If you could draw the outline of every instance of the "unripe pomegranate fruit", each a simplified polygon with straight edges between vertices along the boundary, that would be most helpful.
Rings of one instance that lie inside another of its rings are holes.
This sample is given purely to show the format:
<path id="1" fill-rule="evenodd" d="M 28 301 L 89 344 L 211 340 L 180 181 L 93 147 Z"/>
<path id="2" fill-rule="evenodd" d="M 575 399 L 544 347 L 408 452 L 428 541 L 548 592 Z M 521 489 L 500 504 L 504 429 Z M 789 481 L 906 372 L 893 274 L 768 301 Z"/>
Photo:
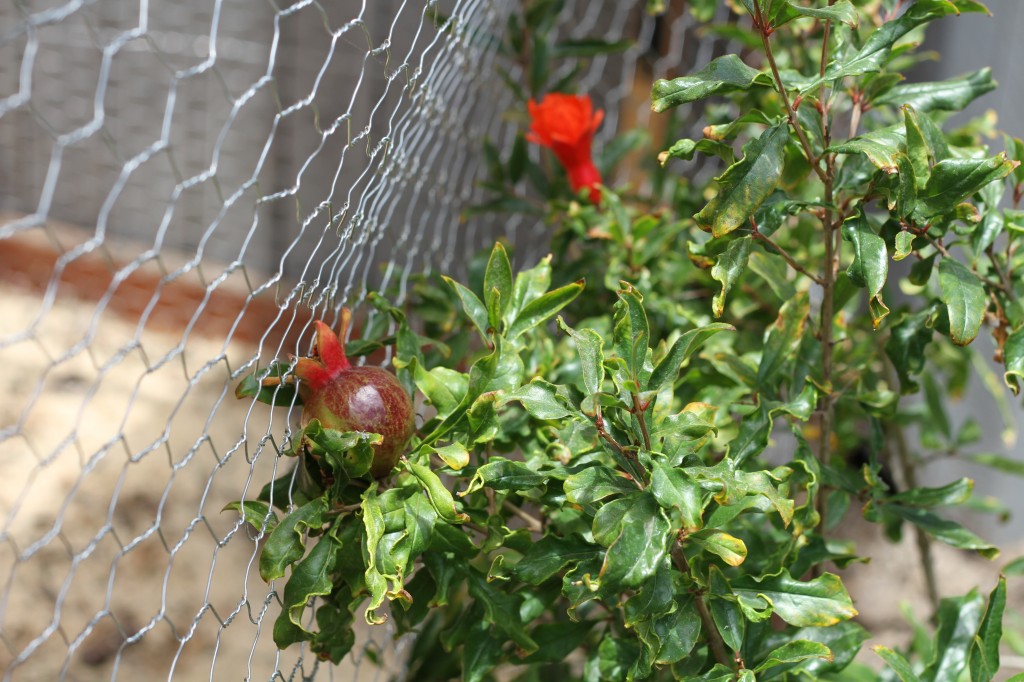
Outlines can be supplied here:
<path id="1" fill-rule="evenodd" d="M 371 474 L 378 479 L 390 474 L 414 430 L 413 406 L 407 393 L 392 373 L 380 367 L 370 366 L 352 366 L 346 355 L 343 339 L 350 315 L 348 309 L 343 309 L 341 339 L 322 321 L 315 321 L 316 331 L 314 357 L 297 359 L 293 374 L 299 379 L 298 391 L 303 403 L 302 426 L 317 418 L 324 428 L 342 431 L 360 431 L 380 434 L 384 440 L 375 446 Z"/>

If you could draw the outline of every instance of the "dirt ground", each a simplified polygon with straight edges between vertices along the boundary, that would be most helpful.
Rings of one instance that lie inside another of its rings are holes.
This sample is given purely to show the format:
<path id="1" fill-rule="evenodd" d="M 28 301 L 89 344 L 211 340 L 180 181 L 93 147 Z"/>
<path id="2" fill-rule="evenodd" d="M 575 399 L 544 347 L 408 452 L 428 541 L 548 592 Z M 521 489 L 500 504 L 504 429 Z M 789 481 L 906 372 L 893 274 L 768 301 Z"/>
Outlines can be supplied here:
<path id="1" fill-rule="evenodd" d="M 254 494 L 276 464 L 272 448 L 257 449 L 264 434 L 281 431 L 280 415 L 233 398 L 231 372 L 253 357 L 253 345 L 226 345 L 197 335 L 143 330 L 115 315 L 94 316 L 95 306 L 60 298 L 45 312 L 38 294 L 0 287 L 4 321 L 0 338 L 32 329 L 23 340 L 0 345 L 0 427 L 15 434 L 0 441 L 0 664 L 5 680 L 28 682 L 167 679 L 196 680 L 311 679 L 315 672 L 310 660 L 275 650 L 270 631 L 279 606 L 256 569 L 256 543 L 234 513 L 220 511 L 226 502 Z M 866 626 L 876 634 L 874 642 L 900 646 L 909 639 L 909 629 L 898 608 L 901 601 L 925 615 L 924 590 L 912 541 L 879 552 L 877 530 L 854 516 L 844 531 L 876 560 L 851 567 L 844 576 Z M 935 564 L 944 594 L 962 594 L 974 586 L 987 593 L 993 586 L 1000 566 L 1024 549 L 1009 547 L 995 563 L 938 545 Z M 352 662 L 332 670 L 321 665 L 315 679 L 372 680 L 389 677 L 368 661 L 356 656 Z M 360 634 L 359 652 L 371 641 L 387 653 L 395 650 L 385 627 Z M 1012 609 L 1024 614 L 1019 578 L 1010 578 Z M 1020 658 L 1009 658 L 1006 676 L 1019 670 Z M 878 663 L 873 653 L 864 653 L 865 662 Z"/>

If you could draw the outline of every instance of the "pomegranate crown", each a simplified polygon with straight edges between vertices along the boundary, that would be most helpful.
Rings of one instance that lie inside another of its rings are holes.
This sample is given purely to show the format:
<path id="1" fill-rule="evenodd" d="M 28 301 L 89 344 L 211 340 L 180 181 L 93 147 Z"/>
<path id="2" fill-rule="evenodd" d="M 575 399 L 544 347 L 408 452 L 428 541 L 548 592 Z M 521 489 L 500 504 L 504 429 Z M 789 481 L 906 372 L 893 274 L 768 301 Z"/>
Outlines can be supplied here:
<path id="1" fill-rule="evenodd" d="M 294 375 L 314 389 L 324 386 L 341 372 L 351 368 L 351 364 L 346 356 L 344 340 L 350 322 L 351 312 L 348 308 L 343 308 L 341 315 L 340 334 L 336 334 L 329 326 L 320 320 L 314 321 L 315 333 L 313 353 L 312 357 L 301 357 L 295 362 Z"/>

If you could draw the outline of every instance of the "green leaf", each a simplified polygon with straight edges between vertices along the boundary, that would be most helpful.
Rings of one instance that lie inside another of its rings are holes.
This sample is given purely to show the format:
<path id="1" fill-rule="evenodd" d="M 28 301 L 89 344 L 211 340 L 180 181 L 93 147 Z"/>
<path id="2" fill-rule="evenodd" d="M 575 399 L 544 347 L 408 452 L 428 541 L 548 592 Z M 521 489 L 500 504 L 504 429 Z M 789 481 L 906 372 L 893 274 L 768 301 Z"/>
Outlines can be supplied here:
<path id="1" fill-rule="evenodd" d="M 548 291 L 551 280 L 551 264 L 552 256 L 549 254 L 543 258 L 532 268 L 519 272 L 516 276 L 510 306 L 510 311 L 519 314 L 529 302 L 542 296 Z"/>
<path id="2" fill-rule="evenodd" d="M 849 0 L 840 0 L 827 7 L 807 7 L 791 0 L 786 0 L 785 6 L 772 23 L 774 29 L 799 16 L 811 17 L 824 21 L 831 21 L 845 24 L 852 28 L 856 28 L 858 24 L 858 17 L 856 9 Z"/>
<path id="3" fill-rule="evenodd" d="M 999 550 L 959 524 L 953 521 L 941 518 L 926 510 L 895 504 L 887 504 L 885 508 L 917 526 L 933 537 L 955 548 L 973 550 L 985 557 L 991 559 L 999 554 Z"/>
<path id="4" fill-rule="evenodd" d="M 898 676 L 901 682 L 921 682 L 920 678 L 914 673 L 909 662 L 900 654 L 884 646 L 879 645 L 872 648 Z"/>
<path id="5" fill-rule="evenodd" d="M 327 507 L 326 498 L 320 497 L 292 511 L 277 525 L 264 546 L 259 559 L 260 574 L 264 581 L 270 582 L 284 576 L 286 567 L 302 558 L 305 551 L 304 537 L 306 532 L 311 529 L 319 530 L 323 524 L 323 515 Z"/>
<path id="6" fill-rule="evenodd" d="M 839 154 L 864 154 L 871 162 L 876 167 L 888 174 L 897 173 L 898 158 L 906 144 L 906 134 L 904 125 L 895 125 L 871 131 L 830 147 L 829 151 Z"/>
<path id="7" fill-rule="evenodd" d="M 771 85 L 770 76 L 748 66 L 736 54 L 728 54 L 714 60 L 703 69 L 695 74 L 670 80 L 657 80 L 652 88 L 652 110 L 659 113 L 683 104 L 703 99 L 712 95 L 747 90 L 754 85 Z"/>
<path id="8" fill-rule="evenodd" d="M 916 206 L 916 189 L 926 185 L 931 173 L 931 164 L 937 160 L 935 151 L 930 144 L 921 122 L 921 116 L 928 117 L 924 114 L 919 114 L 911 105 L 904 105 L 902 109 L 904 114 L 904 125 L 906 134 L 907 156 L 911 164 L 913 171 L 915 193 L 914 202 Z M 912 211 L 913 207 L 905 212 L 901 212 L 901 216 L 907 216 Z"/>
<path id="9" fill-rule="evenodd" d="M 961 504 L 970 497 L 974 487 L 974 482 L 968 478 L 963 478 L 944 486 L 931 488 L 927 487 L 920 487 L 890 496 L 888 500 L 892 502 L 914 507 L 952 506 Z"/>
<path id="10" fill-rule="evenodd" d="M 746 268 L 751 248 L 752 237 L 741 237 L 730 242 L 725 251 L 719 256 L 711 270 L 711 277 L 722 284 L 722 290 L 714 296 L 712 304 L 713 313 L 716 318 L 721 317 L 724 311 L 726 297 L 729 291 Z"/>
<path id="11" fill-rule="evenodd" d="M 937 614 L 938 626 L 935 638 L 935 653 L 933 659 L 920 675 L 922 682 L 943 682 L 957 679 L 962 671 L 967 667 L 969 653 L 983 615 L 984 599 L 973 590 L 969 594 L 963 597 L 943 599 Z"/>
<path id="12" fill-rule="evenodd" d="M 452 413 L 459 406 L 466 394 L 468 387 L 468 376 L 460 372 L 443 367 L 436 367 L 428 371 L 416 360 L 411 365 L 414 383 L 427 401 L 437 409 L 439 419 L 443 419 Z"/>
<path id="13" fill-rule="evenodd" d="M 605 374 L 604 370 L 603 337 L 592 329 L 584 328 L 578 332 L 570 327 L 559 316 L 558 323 L 561 328 L 572 337 L 576 344 L 581 364 L 581 371 L 585 388 L 589 396 L 601 392 Z"/>
<path id="14" fill-rule="evenodd" d="M 591 619 L 578 622 L 566 621 L 540 624 L 531 633 L 531 637 L 539 643 L 539 649 L 522 660 L 522 664 L 549 663 L 561 663 L 571 654 L 580 648 L 596 622 Z"/>
<path id="15" fill-rule="evenodd" d="M 969 663 L 972 682 L 991 682 L 1000 667 L 999 645 L 1002 637 L 1002 621 L 1006 603 L 1006 579 L 1000 575 L 996 586 L 990 595 L 983 619 L 971 646 Z"/>
<path id="16" fill-rule="evenodd" d="M 664 167 L 671 158 L 679 158 L 687 161 L 691 161 L 696 151 L 708 155 L 714 155 L 720 157 L 729 165 L 735 164 L 735 154 L 732 146 L 721 141 L 707 138 L 703 138 L 697 141 L 689 139 L 681 139 L 674 143 L 668 150 L 661 152 L 658 156 L 659 163 Z"/>
<path id="17" fill-rule="evenodd" d="M 609 496 L 636 492 L 636 485 L 621 474 L 605 466 L 598 465 L 587 468 L 566 478 L 564 488 L 567 500 L 572 503 L 584 505 L 592 504 Z"/>
<path id="18" fill-rule="evenodd" d="M 880 295 L 888 274 L 888 254 L 885 241 L 872 230 L 868 221 L 862 212 L 844 221 L 842 227 L 842 238 L 853 246 L 854 259 L 847 271 L 847 275 L 855 285 L 868 288 L 869 308 L 874 328 L 877 329 L 889 312 Z"/>
<path id="19" fill-rule="evenodd" d="M 485 341 L 488 339 L 490 326 L 488 316 L 488 309 L 480 299 L 470 290 L 461 284 L 448 277 L 441 278 L 454 289 L 460 300 L 465 312 L 479 332 L 481 336 Z"/>
<path id="20" fill-rule="evenodd" d="M 242 500 L 229 503 L 222 508 L 222 512 L 230 510 L 239 512 L 246 523 L 250 524 L 256 531 L 270 534 L 278 524 L 278 518 L 269 505 L 263 502 Z"/>
<path id="21" fill-rule="evenodd" d="M 635 497 L 623 516 L 620 533 L 608 549 L 599 575 L 602 581 L 616 588 L 625 587 L 638 587 L 651 577 L 667 555 L 670 536 L 674 539 L 671 526 L 651 493 L 641 493 Z"/>
<path id="22" fill-rule="evenodd" d="M 991 67 L 986 67 L 977 71 L 944 81 L 911 83 L 896 86 L 875 100 L 876 104 L 895 106 L 909 105 L 919 112 L 940 111 L 962 111 L 976 98 L 995 89 L 998 85 L 993 78 Z"/>
<path id="23" fill-rule="evenodd" d="M 740 609 L 733 598 L 729 583 L 719 568 L 712 564 L 709 569 L 709 583 L 710 609 L 713 620 L 726 645 L 737 653 L 742 648 L 746 622 Z"/>
<path id="24" fill-rule="evenodd" d="M 889 338 L 885 346 L 885 350 L 898 374 L 902 394 L 916 393 L 920 388 L 913 378 L 922 371 L 925 363 L 925 350 L 935 334 L 929 323 L 933 310 L 929 308 L 920 312 L 907 316 L 891 328 Z"/>
<path id="25" fill-rule="evenodd" d="M 555 43 L 552 58 L 566 58 L 570 57 L 584 58 L 627 51 L 634 43 L 629 40 L 610 41 L 591 38 L 577 40 L 566 40 Z"/>
<path id="26" fill-rule="evenodd" d="M 733 580 L 731 585 L 733 593 L 750 608 L 761 610 L 770 605 L 775 613 L 784 621 L 798 627 L 818 626 L 825 627 L 847 620 L 857 615 L 850 598 L 840 579 L 835 575 L 826 573 L 810 581 L 804 582 L 794 579 L 784 570 L 777 575 L 765 577 L 759 581 L 747 575 Z"/>
<path id="27" fill-rule="evenodd" d="M 734 326 L 723 323 L 715 323 L 690 330 L 682 334 L 672 346 L 666 355 L 658 364 L 652 373 L 645 390 L 658 391 L 666 384 L 674 381 L 680 369 L 696 351 L 711 337 L 722 331 L 736 331 Z"/>
<path id="28" fill-rule="evenodd" d="M 272 406 L 282 406 L 286 407 L 303 404 L 298 396 L 296 383 L 280 383 L 264 386 L 261 381 L 266 378 L 278 378 L 283 377 L 290 371 L 290 364 L 275 361 L 264 371 L 251 374 L 245 377 L 236 387 L 235 396 L 239 399 L 254 397 L 256 401 Z"/>
<path id="29" fill-rule="evenodd" d="M 501 592 L 492 587 L 478 571 L 470 567 L 464 567 L 459 570 L 464 576 L 468 585 L 470 595 L 484 607 L 485 619 L 505 634 L 527 654 L 539 650 L 539 645 L 525 631 L 520 613 L 521 598 Z"/>
<path id="30" fill-rule="evenodd" d="M 785 160 L 784 150 L 789 138 L 788 122 L 780 122 L 766 130 L 757 138 L 750 141 L 743 147 L 744 157 L 731 166 L 716 180 L 720 186 L 719 193 L 694 217 L 700 227 L 717 238 L 729 233 L 748 222 L 763 202 L 771 195 L 781 178 Z"/>
<path id="31" fill-rule="evenodd" d="M 979 453 L 965 456 L 969 459 L 980 465 L 989 467 L 999 471 L 1020 476 L 1024 476 L 1024 461 L 993 453 Z"/>
<path id="32" fill-rule="evenodd" d="M 912 232 L 906 231 L 901 231 L 896 234 L 895 241 L 895 250 L 893 258 L 896 261 L 901 261 L 913 252 L 913 243 L 915 236 Z"/>
<path id="33" fill-rule="evenodd" d="M 939 278 L 941 290 L 941 299 L 946 306 L 949 318 L 950 336 L 954 343 L 960 346 L 968 345 L 978 334 L 987 306 L 987 298 L 984 287 L 978 277 L 965 266 L 952 258 L 942 258 L 939 263 Z"/>
<path id="34" fill-rule="evenodd" d="M 823 79 L 817 79 L 802 88 L 802 92 L 809 92 L 819 87 L 822 81 L 830 81 L 880 70 L 889 61 L 893 47 L 897 41 L 916 27 L 946 15 L 959 12 L 956 5 L 946 0 L 919 0 L 898 18 L 888 21 L 872 32 L 859 51 L 850 58 L 836 61 L 829 65 Z"/>
<path id="35" fill-rule="evenodd" d="M 421 484 L 437 514 L 445 521 L 450 524 L 462 523 L 469 520 L 468 515 L 457 511 L 454 499 L 449 491 L 434 472 L 427 467 L 407 460 L 405 466 Z"/>
<path id="36" fill-rule="evenodd" d="M 315 597 L 331 594 L 333 586 L 331 576 L 340 544 L 328 535 L 319 539 L 307 556 L 295 565 L 291 576 L 285 586 L 282 601 L 283 609 L 278 619 L 287 619 L 293 626 L 310 635 L 302 625 L 302 615 L 308 602 Z M 288 646 L 291 642 L 278 641 L 278 629 L 275 623 L 275 643 L 280 647 Z"/>
<path id="37" fill-rule="evenodd" d="M 574 412 L 568 406 L 567 400 L 559 393 L 557 387 L 537 376 L 529 383 L 511 392 L 505 394 L 500 402 L 501 406 L 514 401 L 521 403 L 528 413 L 535 418 L 543 420 L 557 420 L 568 416 Z"/>
<path id="38" fill-rule="evenodd" d="M 507 252 L 501 242 L 495 242 L 484 275 L 484 302 L 488 310 L 490 327 L 495 330 L 499 329 L 506 309 L 511 301 L 513 284 L 513 276 Z"/>
<path id="39" fill-rule="evenodd" d="M 783 305 L 775 322 L 769 329 L 766 336 L 759 365 L 756 385 L 760 391 L 768 392 L 772 388 L 776 376 L 786 361 L 795 351 L 801 340 L 810 310 L 809 298 L 806 292 L 801 292 L 794 298 Z"/>
<path id="40" fill-rule="evenodd" d="M 459 471 L 469 464 L 470 458 L 470 454 L 465 445 L 459 442 L 454 442 L 445 446 L 436 446 L 432 448 L 441 460 L 447 465 L 454 470 Z"/>
<path id="41" fill-rule="evenodd" d="M 516 576 L 524 582 L 533 585 L 539 585 L 571 566 L 596 556 L 599 548 L 587 542 L 580 535 L 573 534 L 563 538 L 549 534 L 532 544 L 519 562 L 513 569 Z"/>
<path id="42" fill-rule="evenodd" d="M 691 534 L 687 538 L 687 542 L 692 542 L 706 551 L 721 557 L 724 562 L 731 566 L 738 566 L 744 562 L 747 556 L 747 547 L 742 540 L 720 530 L 706 530 Z"/>
<path id="43" fill-rule="evenodd" d="M 682 529 L 692 533 L 703 526 L 702 519 L 704 506 L 703 490 L 696 482 L 689 478 L 683 470 L 670 467 L 661 460 L 655 460 L 650 489 L 658 503 L 667 510 L 678 510 L 682 523 Z"/>
<path id="44" fill-rule="evenodd" d="M 490 673 L 500 662 L 503 656 L 502 646 L 503 642 L 491 634 L 486 624 L 478 621 L 472 625 L 463 647 L 461 660 L 462 666 L 462 679 L 466 682 L 485 682 L 491 678 Z"/>
<path id="45" fill-rule="evenodd" d="M 522 309 L 511 324 L 505 334 L 507 340 L 512 340 L 549 319 L 571 302 L 582 292 L 585 286 L 584 279 L 556 289 L 529 301 Z"/>
<path id="46" fill-rule="evenodd" d="M 990 183 L 1003 179 L 1012 172 L 1019 163 L 1007 159 L 1006 155 L 1002 153 L 987 159 L 948 159 L 940 161 L 931 169 L 931 174 L 923 190 L 919 193 L 916 214 L 919 218 L 919 222 L 928 222 L 927 218 L 952 212 L 961 203 Z"/>
<path id="47" fill-rule="evenodd" d="M 613 341 L 616 352 L 625 362 L 630 378 L 640 383 L 649 349 L 649 323 L 643 304 L 643 296 L 628 282 L 621 282 L 622 288 L 616 292 L 619 300 L 614 304 L 613 323 Z"/>
<path id="48" fill-rule="evenodd" d="M 1011 333 L 1006 339 L 1003 350 L 1005 370 L 1004 375 L 1004 382 L 1016 396 L 1020 394 L 1019 378 L 1024 378 L 1024 326 Z"/>
<path id="49" fill-rule="evenodd" d="M 770 652 L 764 661 L 753 670 L 756 674 L 776 666 L 801 662 L 810 659 L 825 659 L 831 661 L 833 657 L 832 651 L 825 644 L 806 640 L 794 640 L 786 643 Z"/>
<path id="50" fill-rule="evenodd" d="M 466 491 L 459 493 L 460 497 L 485 487 L 500 491 L 513 491 L 526 490 L 540 485 L 546 480 L 545 476 L 534 471 L 522 463 L 495 456 L 489 462 L 478 468 Z"/>

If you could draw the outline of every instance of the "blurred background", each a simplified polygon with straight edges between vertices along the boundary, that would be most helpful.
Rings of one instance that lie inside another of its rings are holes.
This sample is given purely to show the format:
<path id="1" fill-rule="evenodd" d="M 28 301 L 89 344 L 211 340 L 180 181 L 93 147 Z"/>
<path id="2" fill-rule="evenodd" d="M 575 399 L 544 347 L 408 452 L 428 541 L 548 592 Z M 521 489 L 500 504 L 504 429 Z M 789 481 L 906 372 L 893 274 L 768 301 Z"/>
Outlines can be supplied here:
<path id="1" fill-rule="evenodd" d="M 484 137 L 507 149 L 517 130 L 505 116 L 513 102 L 498 69 L 519 76 L 493 49 L 512 3 L 490 0 L 281 1 L 11 0 L 0 5 L 0 383 L 0 663 L 4 680 L 133 680 L 156 674 L 179 679 L 251 679 L 385 679 L 401 652 L 385 628 L 363 634 L 348 669 L 332 672 L 297 652 L 277 653 L 268 633 L 278 603 L 253 568 L 255 535 L 221 508 L 273 474 L 284 419 L 231 396 L 239 377 L 275 358 L 305 352 L 313 316 L 334 320 L 343 301 L 359 306 L 370 288 L 390 287 L 399 301 L 406 296 L 409 274 L 430 270 L 459 275 L 473 252 L 502 235 L 524 263 L 546 249 L 544 227 L 516 215 L 466 220 L 464 210 L 482 199 L 477 182 Z M 601 141 L 623 129 L 653 127 L 648 100 L 652 80 L 684 73 L 724 52 L 724 43 L 698 33 L 680 0 L 659 21 L 645 15 L 640 2 L 568 0 L 560 27 L 567 37 L 634 41 L 631 49 L 584 63 L 584 86 L 607 112 Z M 970 116 L 1000 110 L 999 128 L 1024 136 L 1024 86 L 1016 73 L 1024 16 L 1020 0 L 988 0 L 995 18 L 971 14 L 936 22 L 927 40 L 940 57 L 919 67 L 914 77 L 933 81 L 991 65 L 1002 87 L 973 104 Z M 995 402 L 983 379 L 1002 384 L 999 368 L 982 361 L 954 419 L 978 419 L 983 439 L 977 450 L 1021 456 L 1019 401 Z M 927 472 L 936 484 L 964 474 L 977 478 L 977 491 L 1016 505 L 1010 523 L 988 515 L 966 521 L 986 538 L 1020 547 L 1024 500 L 1018 479 L 942 460 Z M 703 126 L 695 109 L 675 114 L 680 137 Z"/>

